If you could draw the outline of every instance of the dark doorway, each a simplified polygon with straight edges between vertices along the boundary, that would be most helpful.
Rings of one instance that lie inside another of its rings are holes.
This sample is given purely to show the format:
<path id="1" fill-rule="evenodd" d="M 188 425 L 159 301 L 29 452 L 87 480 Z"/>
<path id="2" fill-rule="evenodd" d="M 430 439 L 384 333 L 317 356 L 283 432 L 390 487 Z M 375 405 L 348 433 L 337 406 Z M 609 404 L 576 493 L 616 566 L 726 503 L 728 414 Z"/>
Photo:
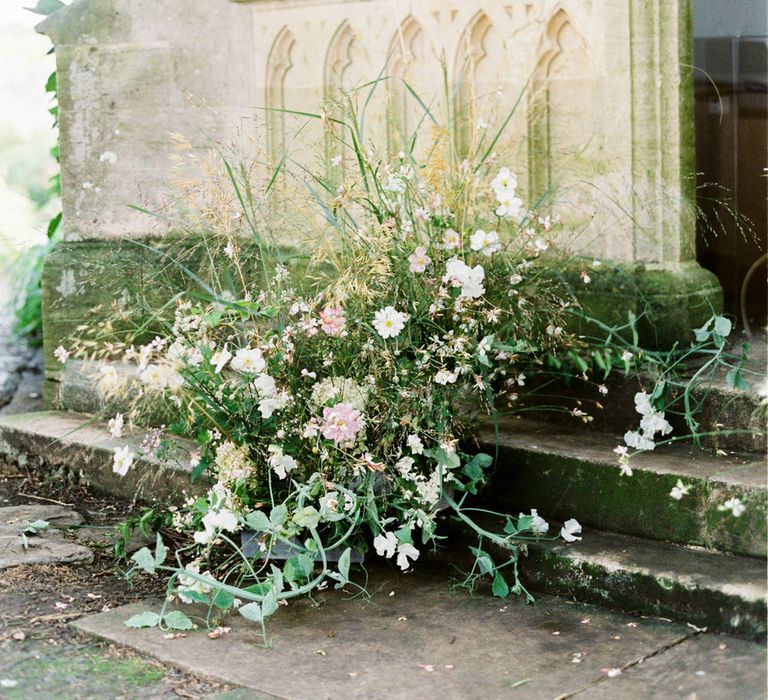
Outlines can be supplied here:
<path id="1" fill-rule="evenodd" d="M 697 200 L 699 211 L 697 226 L 697 258 L 702 265 L 716 274 L 724 290 L 725 308 L 743 324 L 754 329 L 766 326 L 768 293 L 765 256 L 768 251 L 768 5 L 765 0 L 694 0 L 695 39 L 694 43 Z"/>

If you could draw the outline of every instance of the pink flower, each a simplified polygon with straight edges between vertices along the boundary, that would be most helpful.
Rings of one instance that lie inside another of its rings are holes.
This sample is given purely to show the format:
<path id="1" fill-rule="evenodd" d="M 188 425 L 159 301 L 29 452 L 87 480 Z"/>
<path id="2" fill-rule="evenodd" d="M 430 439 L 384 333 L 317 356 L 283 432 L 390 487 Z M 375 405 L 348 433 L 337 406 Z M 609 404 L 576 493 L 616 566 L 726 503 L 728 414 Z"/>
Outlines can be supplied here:
<path id="1" fill-rule="evenodd" d="M 321 324 L 321 330 L 330 336 L 339 337 L 345 335 L 346 323 L 346 318 L 344 310 L 339 307 L 333 307 L 327 306 L 319 313 Z"/>
<path id="2" fill-rule="evenodd" d="M 410 264 L 409 271 L 416 273 L 422 273 L 431 262 L 431 258 L 427 255 L 427 251 L 425 247 L 419 245 L 408 258 Z"/>
<path id="3" fill-rule="evenodd" d="M 360 419 L 361 413 L 350 404 L 342 402 L 332 407 L 327 407 L 323 409 L 323 423 L 321 427 L 321 431 L 324 437 L 334 441 L 338 444 L 349 442 L 354 440 L 360 428 Z"/>

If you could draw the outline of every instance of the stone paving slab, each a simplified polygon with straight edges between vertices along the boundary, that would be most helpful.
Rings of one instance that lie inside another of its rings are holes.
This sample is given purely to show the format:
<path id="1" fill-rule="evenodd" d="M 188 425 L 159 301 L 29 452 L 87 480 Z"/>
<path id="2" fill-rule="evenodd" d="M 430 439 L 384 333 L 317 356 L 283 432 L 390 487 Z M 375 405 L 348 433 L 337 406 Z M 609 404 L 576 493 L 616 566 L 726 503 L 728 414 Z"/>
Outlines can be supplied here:
<path id="1" fill-rule="evenodd" d="M 724 698 L 743 700 L 764 700 L 766 696 L 766 651 L 765 647 L 729 637 L 714 635 L 699 635 L 625 670 L 620 676 L 606 680 L 576 695 L 577 700 L 635 700 L 648 700 L 678 698 L 701 700 Z"/>
<path id="2" fill-rule="evenodd" d="M 58 528 L 79 525 L 83 520 L 81 515 L 75 511 L 57 505 L 24 505 L 0 508 L 0 570 L 14 566 L 29 564 L 73 563 L 92 560 L 93 556 L 89 548 L 65 539 Z M 37 535 L 27 537 L 26 549 L 20 531 L 26 523 L 43 520 L 49 523 L 49 528 Z"/>
<path id="3" fill-rule="evenodd" d="M 659 620 L 635 618 L 587 605 L 573 604 L 545 596 L 533 607 L 517 599 L 503 601 L 483 595 L 470 596 L 464 591 L 451 592 L 447 573 L 418 572 L 408 575 L 373 569 L 368 585 L 372 600 L 352 599 L 335 590 L 318 596 L 319 608 L 304 599 L 279 610 L 267 628 L 272 648 L 263 648 L 259 627 L 234 614 L 225 621 L 233 631 L 214 641 L 199 629 L 177 639 L 165 639 L 158 629 L 133 630 L 124 626 L 124 619 L 145 609 L 159 610 L 159 604 L 133 604 L 73 622 L 79 630 L 132 648 L 186 670 L 250 688 L 264 694 L 291 700 L 437 698 L 446 699 L 553 698 L 580 690 L 606 678 L 603 669 L 624 667 L 691 636 L 691 628 Z"/>

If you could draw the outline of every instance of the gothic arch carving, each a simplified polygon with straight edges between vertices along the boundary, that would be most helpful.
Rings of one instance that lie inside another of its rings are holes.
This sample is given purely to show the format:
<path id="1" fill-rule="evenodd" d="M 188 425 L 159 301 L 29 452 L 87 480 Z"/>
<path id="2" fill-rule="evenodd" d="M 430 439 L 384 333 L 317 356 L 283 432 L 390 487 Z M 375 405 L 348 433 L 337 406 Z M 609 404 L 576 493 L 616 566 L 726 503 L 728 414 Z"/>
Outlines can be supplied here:
<path id="1" fill-rule="evenodd" d="M 566 11 L 561 8 L 555 11 L 547 24 L 539 44 L 539 57 L 532 81 L 529 102 L 529 176 L 533 195 L 540 196 L 555 184 L 556 177 L 561 177 L 574 167 L 575 160 L 589 142 L 593 123 L 590 85 L 587 77 L 589 73 L 589 58 L 586 43 Z"/>
<path id="2" fill-rule="evenodd" d="M 324 76 L 324 86 L 326 99 L 333 100 L 340 89 L 348 89 L 352 87 L 349 83 L 351 75 L 351 68 L 354 62 L 354 53 L 356 46 L 356 36 L 350 24 L 344 20 L 332 37 L 326 56 Z"/>
<path id="3" fill-rule="evenodd" d="M 294 66 L 294 52 L 296 45 L 295 38 L 287 27 L 283 27 L 278 34 L 270 50 L 267 62 L 266 89 L 266 97 L 269 151 L 271 156 L 276 159 L 281 156 L 286 144 L 286 114 L 277 110 L 286 109 L 285 90 L 288 77 Z"/>
<path id="4" fill-rule="evenodd" d="M 506 54 L 501 37 L 486 14 L 481 10 L 469 22 L 461 37 L 455 62 L 455 80 L 460 81 L 457 97 L 456 111 L 457 119 L 457 147 L 461 153 L 468 153 L 470 146 L 471 127 L 479 116 L 476 112 L 478 101 L 483 100 L 496 89 L 499 81 L 499 67 L 504 65 L 504 60 L 494 60 Z"/>
<path id="5" fill-rule="evenodd" d="M 410 140 L 423 115 L 423 110 L 406 88 L 404 81 L 408 83 L 425 103 L 429 104 L 432 95 L 426 94 L 427 82 L 424 78 L 424 70 L 427 65 L 427 43 L 425 33 L 419 22 L 410 15 L 399 25 L 390 45 L 390 63 L 388 87 L 389 97 L 389 144 L 391 153 L 406 148 L 405 140 Z"/>

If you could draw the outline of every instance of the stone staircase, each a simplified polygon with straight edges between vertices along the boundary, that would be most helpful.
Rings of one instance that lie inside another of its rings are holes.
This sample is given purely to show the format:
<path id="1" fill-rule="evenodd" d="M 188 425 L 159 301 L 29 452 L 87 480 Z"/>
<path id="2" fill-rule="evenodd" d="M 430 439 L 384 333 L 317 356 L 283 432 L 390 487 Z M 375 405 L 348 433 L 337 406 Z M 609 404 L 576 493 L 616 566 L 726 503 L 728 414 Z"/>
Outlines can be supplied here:
<path id="1" fill-rule="evenodd" d="M 532 591 L 553 593 L 578 601 L 599 604 L 646 616 L 668 618 L 695 626 L 764 641 L 766 633 L 766 469 L 764 439 L 755 432 L 728 448 L 703 449 L 679 442 L 634 457 L 632 477 L 622 476 L 613 448 L 621 442 L 622 421 L 635 421 L 631 413 L 617 410 L 591 426 L 527 420 L 509 420 L 500 425 L 498 441 L 494 429 L 477 434 L 477 448 L 496 456 L 495 475 L 483 498 L 495 510 L 515 514 L 535 508 L 552 523 L 549 534 L 557 535 L 560 521 L 575 517 L 584 528 L 582 541 L 568 544 L 557 538 L 530 545 L 520 571 Z M 144 432 L 135 428 L 116 441 L 89 414 L 41 411 L 16 415 L 0 415 L 0 456 L 32 467 L 49 469 L 64 466 L 79 471 L 82 479 L 98 489 L 131 498 L 178 500 L 197 489 L 189 481 L 187 453 L 194 446 L 180 440 L 176 466 L 160 470 L 158 462 L 140 459 L 126 479 L 111 473 L 112 449 L 127 443 L 139 446 Z M 710 396 L 709 414 L 722 419 L 730 404 L 757 405 L 755 396 Z M 440 566 L 467 564 L 466 548 L 455 542 L 432 559 Z M 739 498 L 746 508 L 738 517 L 718 507 L 731 498 Z M 668 495 L 679 479 L 690 489 L 680 501 Z"/>
<path id="2" fill-rule="evenodd" d="M 680 441 L 636 456 L 631 461 L 633 476 L 623 476 L 613 449 L 623 442 L 620 436 L 637 419 L 628 412 L 618 411 L 598 422 L 598 429 L 583 424 L 509 419 L 494 429 L 485 430 L 477 436 L 478 449 L 496 456 L 496 473 L 484 497 L 490 509 L 517 514 L 535 508 L 543 517 L 561 522 L 574 517 L 583 525 L 583 540 L 568 545 L 559 539 L 532 545 L 522 568 L 525 581 L 533 589 L 646 615 L 669 618 L 718 631 L 764 640 L 766 632 L 766 531 L 767 495 L 765 433 L 756 429 L 738 434 L 734 449 L 703 449 Z M 734 426 L 756 425 L 754 412 L 746 413 L 745 406 L 758 406 L 757 396 L 734 396 L 731 391 L 712 392 L 702 423 L 717 415 L 718 424 L 736 403 L 741 422 Z M 720 507 L 731 498 L 738 498 L 746 508 L 738 517 Z M 680 479 L 689 491 L 679 500 L 671 499 L 670 492 Z M 558 532 L 559 526 L 551 525 L 550 534 Z"/>

